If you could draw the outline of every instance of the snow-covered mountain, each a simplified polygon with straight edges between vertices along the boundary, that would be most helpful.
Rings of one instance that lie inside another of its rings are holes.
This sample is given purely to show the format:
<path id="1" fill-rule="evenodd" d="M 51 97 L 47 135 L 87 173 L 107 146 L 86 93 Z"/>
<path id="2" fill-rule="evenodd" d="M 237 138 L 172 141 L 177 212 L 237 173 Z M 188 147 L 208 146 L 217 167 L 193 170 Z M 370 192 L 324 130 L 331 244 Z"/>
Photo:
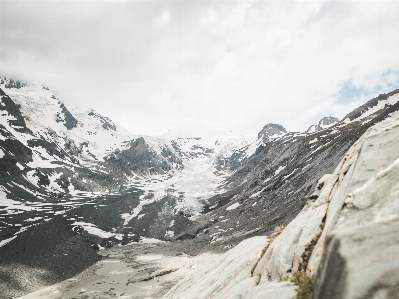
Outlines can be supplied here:
<path id="1" fill-rule="evenodd" d="M 399 90 L 373 99 L 349 114 L 341 121 L 331 117 L 323 118 L 315 128 L 304 133 L 288 132 L 280 124 L 266 124 L 255 137 L 216 137 L 211 139 L 187 138 L 168 139 L 134 135 L 92 109 L 84 111 L 78 107 L 67 107 L 46 87 L 0 78 L 0 266 L 0 279 L 7 280 L 16 273 L 26 273 L 38 278 L 41 272 L 31 272 L 25 269 L 44 269 L 53 275 L 42 282 L 46 284 L 72 276 L 97 260 L 96 250 L 102 247 L 138 241 L 144 237 L 171 241 L 192 239 L 193 244 L 201 244 L 201 250 L 225 250 L 249 236 L 269 233 L 278 225 L 285 225 L 296 217 L 312 193 L 320 177 L 333 170 L 349 148 L 369 127 L 383 120 L 399 109 Z M 44 250 L 49 254 L 41 255 L 44 237 L 54 246 Z M 23 282 L 25 292 L 39 286 Z M 7 286 L 11 293 L 22 288 L 12 284 Z M 68 269 L 53 266 L 57 263 L 70 266 Z M 29 252 L 21 249 L 29 245 L 33 249 Z"/>
<path id="2" fill-rule="evenodd" d="M 216 247 L 230 246 L 250 236 L 271 233 L 276 226 L 288 224 L 299 212 L 311 196 L 319 178 L 327 173 L 331 173 L 353 143 L 370 127 L 380 122 L 399 110 L 399 89 L 371 100 L 364 105 L 350 113 L 340 121 L 324 129 L 310 133 L 299 133 L 291 132 L 282 134 L 266 143 L 260 143 L 253 155 L 243 159 L 235 172 L 228 177 L 224 186 L 225 192 L 208 199 L 209 204 L 206 208 L 207 213 L 202 215 L 199 220 L 221 219 L 216 223 L 206 228 L 206 233 L 197 234 L 202 238 L 206 238 Z"/>
<path id="3" fill-rule="evenodd" d="M 169 215 L 171 221 L 182 213 L 183 217 L 181 228 L 176 227 L 173 231 L 167 227 L 163 227 L 156 236 L 164 237 L 167 230 L 171 236 L 182 230 L 189 216 L 200 213 L 205 204 L 204 200 L 214 195 L 217 187 L 231 170 L 224 162 L 253 140 L 246 138 L 217 138 L 210 144 L 198 138 L 186 138 L 170 140 L 147 136 L 137 136 L 118 126 L 110 119 L 101 115 L 92 109 L 85 111 L 76 107 L 68 108 L 46 87 L 2 78 L 0 82 L 0 109 L 1 113 L 0 132 L 0 175 L 1 179 L 0 202 L 0 215 L 18 215 L 11 225 L 8 219 L 0 228 L 0 241 L 4 245 L 26 229 L 27 225 L 53 220 L 57 216 L 62 216 L 68 219 L 78 219 L 73 216 L 66 216 L 69 212 L 83 206 L 95 205 L 101 196 L 118 196 L 135 193 L 133 197 L 111 208 L 107 205 L 111 213 L 116 213 L 113 222 L 102 218 L 90 223 L 106 231 L 113 231 L 115 236 L 127 230 L 131 236 L 149 235 L 151 230 L 139 233 L 139 219 L 146 227 L 155 221 L 148 212 L 156 204 L 163 210 L 166 200 L 170 208 Z M 84 218 L 94 211 L 83 209 L 85 215 L 79 216 Z M 125 229 L 133 224 L 137 224 L 131 229 Z M 244 151 L 244 156 L 250 154 Z"/>
<path id="4" fill-rule="evenodd" d="M 27 125 L 36 138 L 42 138 L 55 143 L 60 147 L 76 157 L 80 157 L 80 162 L 84 163 L 95 160 L 100 160 L 117 149 L 122 150 L 126 147 L 127 142 L 140 137 L 141 136 L 135 136 L 123 128 L 115 125 L 109 118 L 103 116 L 91 109 L 87 111 L 80 110 L 77 106 L 69 109 L 46 87 L 29 84 L 16 83 L 9 79 L 0 79 L 0 87 L 10 98 L 17 106 Z M 159 145 L 150 138 L 153 144 L 152 148 L 159 154 L 165 145 Z"/>
<path id="5" fill-rule="evenodd" d="M 334 117 L 330 117 L 332 116 L 328 117 L 325 117 L 321 119 L 317 125 L 312 125 L 304 132 L 307 133 L 311 133 L 325 129 L 330 127 L 337 123 L 338 123 L 339 119 Z"/>
<path id="6" fill-rule="evenodd" d="M 286 130 L 282 125 L 269 123 L 270 124 L 265 125 L 262 130 L 258 133 L 258 139 L 262 139 L 264 141 L 262 142 L 267 142 L 276 138 L 280 137 L 286 133 L 288 132 Z"/>
<path id="7" fill-rule="evenodd" d="M 200 269 L 185 277 L 166 294 L 163 298 L 277 298 L 293 299 L 298 298 L 379 298 L 396 298 L 398 294 L 398 257 L 399 244 L 397 240 L 398 218 L 397 211 L 399 204 L 399 162 L 399 112 L 395 112 L 392 116 L 368 129 L 362 136 L 349 150 L 331 174 L 326 174 L 320 179 L 306 205 L 302 210 L 286 227 L 278 226 L 268 237 L 262 236 L 248 238 L 208 266 Z"/>

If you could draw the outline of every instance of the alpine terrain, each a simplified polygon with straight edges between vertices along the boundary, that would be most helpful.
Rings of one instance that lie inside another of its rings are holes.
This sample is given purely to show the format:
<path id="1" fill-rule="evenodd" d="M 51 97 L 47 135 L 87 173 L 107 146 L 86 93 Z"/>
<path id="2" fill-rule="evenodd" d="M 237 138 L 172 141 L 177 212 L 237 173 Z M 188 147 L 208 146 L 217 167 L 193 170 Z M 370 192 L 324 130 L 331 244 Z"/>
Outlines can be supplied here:
<path id="1" fill-rule="evenodd" d="M 372 99 L 340 119 L 330 116 L 325 117 L 304 132 L 288 132 L 282 124 L 266 123 L 255 137 L 217 137 L 206 140 L 198 137 L 171 139 L 135 135 L 95 111 L 67 106 L 47 87 L 0 77 L 0 298 L 244 298 L 398 298 L 399 272 L 398 214 L 399 204 L 399 89 Z"/>

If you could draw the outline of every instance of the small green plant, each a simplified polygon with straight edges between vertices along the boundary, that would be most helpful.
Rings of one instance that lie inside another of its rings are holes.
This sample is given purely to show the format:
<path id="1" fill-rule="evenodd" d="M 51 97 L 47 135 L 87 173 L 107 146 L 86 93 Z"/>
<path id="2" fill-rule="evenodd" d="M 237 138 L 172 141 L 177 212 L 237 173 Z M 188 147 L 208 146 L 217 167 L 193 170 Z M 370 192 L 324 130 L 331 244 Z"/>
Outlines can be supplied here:
<path id="1" fill-rule="evenodd" d="M 276 232 L 282 232 L 282 230 L 286 227 L 282 224 L 280 224 L 276 226 L 275 229 Z"/>
<path id="2" fill-rule="evenodd" d="M 280 225 L 276 227 L 274 232 L 269 236 L 268 237 L 269 241 L 267 245 L 262 249 L 259 260 L 258 260 L 254 266 L 251 271 L 251 276 L 253 277 L 255 269 L 259 262 L 263 257 L 267 250 L 271 244 L 282 232 L 284 228 L 284 225 Z M 256 285 L 258 285 L 260 281 L 260 277 L 259 279 Z"/>
<path id="3" fill-rule="evenodd" d="M 303 259 L 302 260 L 298 267 L 298 271 L 306 271 L 309 260 L 314 249 L 324 229 L 326 218 L 327 217 L 324 217 L 321 224 L 320 225 L 320 231 L 309 243 L 305 245 L 305 249 L 301 257 Z"/>
<path id="4" fill-rule="evenodd" d="M 309 277 L 303 272 L 296 272 L 291 276 L 289 280 L 294 283 L 298 286 L 296 290 L 297 294 L 296 298 L 299 299 L 312 299 L 313 297 L 313 280 Z"/>

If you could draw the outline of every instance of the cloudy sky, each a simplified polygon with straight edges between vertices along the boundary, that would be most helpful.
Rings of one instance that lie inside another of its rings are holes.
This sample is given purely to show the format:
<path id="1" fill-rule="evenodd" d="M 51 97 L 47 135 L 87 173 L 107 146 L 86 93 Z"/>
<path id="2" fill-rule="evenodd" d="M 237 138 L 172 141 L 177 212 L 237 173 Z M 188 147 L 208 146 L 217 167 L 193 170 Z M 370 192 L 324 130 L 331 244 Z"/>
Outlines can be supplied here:
<path id="1" fill-rule="evenodd" d="M 169 131 L 199 135 L 207 131 L 237 134 L 255 134 L 268 122 L 283 124 L 288 131 L 302 131 L 325 115 L 341 117 L 373 96 L 399 88 L 399 1 L 209 1 L 151 1 L 2 1 L 0 7 L 0 75 L 46 85 L 68 106 L 81 105 L 91 107 L 137 134 L 159 135 Z"/>

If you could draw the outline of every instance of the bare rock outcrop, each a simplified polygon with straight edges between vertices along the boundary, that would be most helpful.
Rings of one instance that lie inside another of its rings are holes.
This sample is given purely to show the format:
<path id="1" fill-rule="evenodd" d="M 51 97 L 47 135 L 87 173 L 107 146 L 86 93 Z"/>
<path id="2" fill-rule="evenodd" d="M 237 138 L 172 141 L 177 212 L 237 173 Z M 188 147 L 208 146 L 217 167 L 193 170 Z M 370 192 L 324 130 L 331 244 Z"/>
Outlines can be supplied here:
<path id="1" fill-rule="evenodd" d="M 296 292 L 307 293 L 315 298 L 398 298 L 399 290 L 399 124 L 399 112 L 395 112 L 385 120 L 368 129 L 363 135 L 351 148 L 332 174 L 323 176 L 319 181 L 316 189 L 301 212 L 287 227 L 267 238 L 257 237 L 247 239 L 228 252 L 217 262 L 209 267 L 198 272 L 180 282 L 166 294 L 165 298 L 296 298 Z M 296 286 L 292 281 L 297 282 L 294 278 L 299 273 L 309 280 L 309 284 Z"/>

